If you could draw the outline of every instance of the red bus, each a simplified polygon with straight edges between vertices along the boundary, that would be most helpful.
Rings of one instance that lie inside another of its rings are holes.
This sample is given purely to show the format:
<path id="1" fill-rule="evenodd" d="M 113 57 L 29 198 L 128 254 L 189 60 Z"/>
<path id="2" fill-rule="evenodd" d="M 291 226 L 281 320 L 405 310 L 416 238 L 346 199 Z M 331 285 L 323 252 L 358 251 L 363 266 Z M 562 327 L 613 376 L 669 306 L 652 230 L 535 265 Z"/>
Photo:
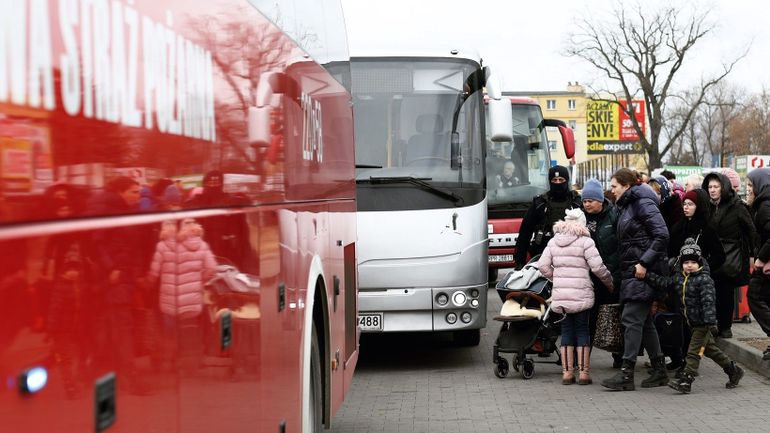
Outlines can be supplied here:
<path id="1" fill-rule="evenodd" d="M 333 1 L 159 0 L 21 0 L 0 2 L 0 321 L 0 371 L 5 385 L 0 391 L 0 425 L 13 432 L 98 431 L 133 432 L 312 432 L 328 427 L 350 384 L 358 356 L 356 261 L 356 192 L 349 61 L 341 6 Z"/>
<path id="2" fill-rule="evenodd" d="M 542 111 L 537 102 L 533 98 L 505 96 L 511 99 L 513 126 L 513 142 L 494 142 L 487 140 L 486 162 L 487 166 L 487 190 L 489 254 L 488 273 L 489 281 L 496 281 L 499 269 L 513 267 L 517 237 L 522 220 L 534 197 L 549 190 L 547 176 L 551 160 L 551 154 L 546 133 L 546 127 L 554 127 L 558 128 L 567 159 L 572 158 L 574 154 L 574 136 L 572 131 L 563 121 L 543 118 Z"/>

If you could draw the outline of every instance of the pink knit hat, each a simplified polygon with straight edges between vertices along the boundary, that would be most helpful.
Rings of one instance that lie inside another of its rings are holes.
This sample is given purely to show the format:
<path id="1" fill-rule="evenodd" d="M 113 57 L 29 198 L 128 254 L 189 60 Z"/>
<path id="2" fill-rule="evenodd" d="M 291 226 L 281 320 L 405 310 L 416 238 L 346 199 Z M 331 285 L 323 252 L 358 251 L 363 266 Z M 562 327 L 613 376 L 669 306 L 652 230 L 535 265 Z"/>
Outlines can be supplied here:
<path id="1" fill-rule="evenodd" d="M 734 169 L 730 168 L 722 168 L 722 174 L 726 176 L 730 181 L 733 189 L 736 191 L 740 189 L 741 185 L 740 179 L 738 173 Z"/>

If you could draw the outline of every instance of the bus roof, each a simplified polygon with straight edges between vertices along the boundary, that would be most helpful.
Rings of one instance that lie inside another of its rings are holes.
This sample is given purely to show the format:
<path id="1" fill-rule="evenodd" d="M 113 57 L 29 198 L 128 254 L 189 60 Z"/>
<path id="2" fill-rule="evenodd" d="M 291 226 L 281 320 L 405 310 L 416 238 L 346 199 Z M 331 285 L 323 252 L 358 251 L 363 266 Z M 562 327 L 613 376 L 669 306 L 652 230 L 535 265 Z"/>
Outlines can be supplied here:
<path id="1" fill-rule="evenodd" d="M 480 54 L 476 50 L 466 47 L 457 46 L 437 47 L 412 47 L 392 48 L 382 47 L 360 51 L 351 51 L 351 58 L 376 58 L 380 57 L 397 58 L 401 57 L 406 58 L 445 58 L 450 59 L 455 58 L 472 60 L 480 64 L 482 60 Z"/>

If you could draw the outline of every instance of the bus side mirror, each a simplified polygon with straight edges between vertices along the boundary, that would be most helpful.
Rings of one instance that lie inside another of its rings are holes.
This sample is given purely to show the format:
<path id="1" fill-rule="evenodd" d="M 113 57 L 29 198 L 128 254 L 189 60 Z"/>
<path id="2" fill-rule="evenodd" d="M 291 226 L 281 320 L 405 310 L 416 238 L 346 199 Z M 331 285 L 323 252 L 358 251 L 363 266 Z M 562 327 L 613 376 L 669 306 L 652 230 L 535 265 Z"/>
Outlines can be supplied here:
<path id="1" fill-rule="evenodd" d="M 489 97 L 488 106 L 488 110 L 490 131 L 487 132 L 492 142 L 509 142 L 513 141 L 512 131 L 513 127 L 511 102 L 509 98 L 502 95 L 502 83 L 492 71 L 490 67 L 485 67 L 484 70 L 486 91 Z"/>
<path id="2" fill-rule="evenodd" d="M 273 109 L 280 105 L 280 94 L 284 92 L 284 87 L 283 83 L 286 79 L 286 75 L 281 72 L 265 72 L 261 75 L 255 90 L 254 103 L 256 105 L 248 107 L 248 139 L 250 144 L 255 146 L 266 147 L 270 145 L 272 141 L 271 117 Z"/>
<path id="3" fill-rule="evenodd" d="M 549 127 L 556 127 L 560 134 L 565 154 L 567 159 L 573 158 L 575 153 L 575 144 L 574 131 L 566 125 L 566 123 L 560 120 L 554 119 L 544 119 L 544 126 Z"/>
<path id="4" fill-rule="evenodd" d="M 271 127 L 271 115 L 272 107 L 269 106 L 257 107 L 252 106 L 248 108 L 248 140 L 251 145 L 263 147 L 269 146 L 272 140 Z"/>
<path id="5" fill-rule="evenodd" d="M 496 142 L 513 142 L 512 132 L 513 128 L 511 103 L 508 97 L 504 97 L 500 99 L 489 99 L 488 106 L 489 123 L 490 131 L 487 131 L 491 141 Z"/>

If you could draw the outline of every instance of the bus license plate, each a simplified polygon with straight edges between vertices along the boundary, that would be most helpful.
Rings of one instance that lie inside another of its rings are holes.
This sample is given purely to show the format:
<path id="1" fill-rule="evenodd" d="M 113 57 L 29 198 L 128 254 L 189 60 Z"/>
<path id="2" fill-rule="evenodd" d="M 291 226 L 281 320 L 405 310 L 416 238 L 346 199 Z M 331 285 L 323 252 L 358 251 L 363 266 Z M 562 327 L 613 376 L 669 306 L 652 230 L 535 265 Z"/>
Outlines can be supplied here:
<path id="1" fill-rule="evenodd" d="M 362 331 L 382 331 L 383 323 L 383 317 L 382 313 L 376 313 L 374 314 L 358 314 L 358 320 L 359 326 Z"/>
<path id="2" fill-rule="evenodd" d="M 515 260 L 512 254 L 506 254 L 504 255 L 489 255 L 488 259 L 490 263 L 491 262 L 507 262 Z"/>

